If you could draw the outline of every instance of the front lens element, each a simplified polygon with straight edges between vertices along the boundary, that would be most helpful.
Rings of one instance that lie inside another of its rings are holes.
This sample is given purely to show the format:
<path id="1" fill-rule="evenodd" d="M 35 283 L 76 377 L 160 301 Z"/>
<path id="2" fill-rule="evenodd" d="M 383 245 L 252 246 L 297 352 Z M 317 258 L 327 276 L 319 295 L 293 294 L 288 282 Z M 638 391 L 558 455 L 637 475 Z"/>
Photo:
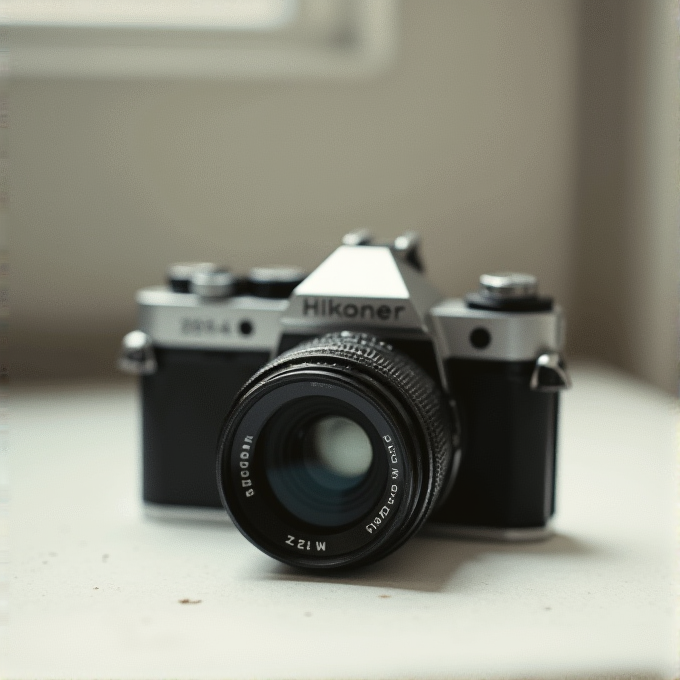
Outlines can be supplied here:
<path id="1" fill-rule="evenodd" d="M 337 528 L 355 521 L 364 516 L 379 499 L 383 492 L 386 467 L 379 455 L 374 455 L 374 446 L 379 450 L 383 448 L 376 430 L 361 413 L 346 403 L 330 398 L 309 398 L 296 400 L 282 408 L 271 417 L 260 436 L 256 451 L 264 465 L 264 473 L 274 496 L 284 509 L 302 522 L 321 527 Z"/>
<path id="2" fill-rule="evenodd" d="M 322 467 L 324 472 L 335 476 L 340 484 L 351 486 L 369 470 L 373 457 L 373 450 L 369 437 L 361 426 L 348 418 L 337 416 L 328 416 L 314 422 L 305 436 L 304 443 L 306 459 Z"/>

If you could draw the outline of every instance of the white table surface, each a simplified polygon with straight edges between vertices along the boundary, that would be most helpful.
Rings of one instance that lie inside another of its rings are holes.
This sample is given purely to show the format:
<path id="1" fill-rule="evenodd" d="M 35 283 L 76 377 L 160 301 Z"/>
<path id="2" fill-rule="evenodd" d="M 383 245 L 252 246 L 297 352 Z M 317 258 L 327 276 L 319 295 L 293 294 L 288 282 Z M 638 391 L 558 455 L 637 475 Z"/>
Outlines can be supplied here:
<path id="1" fill-rule="evenodd" d="M 204 678 L 623 677 L 678 677 L 677 570 L 677 406 L 674 400 L 617 373 L 593 366 L 573 368 L 574 388 L 564 395 L 561 420 L 556 535 L 543 543 L 515 544 L 450 540 L 420 535 L 383 562 L 341 576 L 309 575 L 285 567 L 256 550 L 229 524 L 163 522 L 144 518 L 139 498 L 138 402 L 133 384 L 13 386 L 10 407 L 10 502 L 2 510 L 4 527 L 10 525 L 1 581 L 10 603 L 0 610 L 0 676 L 6 678 Z"/>

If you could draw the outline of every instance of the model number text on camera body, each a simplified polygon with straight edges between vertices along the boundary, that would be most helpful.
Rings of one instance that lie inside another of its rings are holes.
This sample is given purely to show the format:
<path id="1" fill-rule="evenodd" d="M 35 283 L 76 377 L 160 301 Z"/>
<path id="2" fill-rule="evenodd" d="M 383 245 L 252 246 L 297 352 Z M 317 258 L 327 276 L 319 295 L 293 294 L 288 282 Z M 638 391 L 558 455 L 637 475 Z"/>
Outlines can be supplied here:
<path id="1" fill-rule="evenodd" d="M 185 335 L 230 335 L 232 332 L 232 322 L 228 320 L 221 321 L 210 318 L 182 317 L 180 323 L 181 333 Z"/>

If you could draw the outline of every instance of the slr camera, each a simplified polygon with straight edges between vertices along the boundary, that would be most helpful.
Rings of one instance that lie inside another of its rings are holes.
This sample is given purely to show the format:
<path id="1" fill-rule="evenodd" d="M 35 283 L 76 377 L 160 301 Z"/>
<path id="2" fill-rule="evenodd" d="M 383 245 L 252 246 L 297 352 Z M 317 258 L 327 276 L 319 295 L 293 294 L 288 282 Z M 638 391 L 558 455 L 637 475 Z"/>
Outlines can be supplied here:
<path id="1" fill-rule="evenodd" d="M 535 276 L 516 273 L 483 274 L 479 290 L 459 299 L 443 299 L 423 275 L 416 234 L 409 232 L 386 245 L 374 245 L 368 233 L 354 232 L 310 275 L 288 267 L 256 268 L 242 279 L 210 263 L 180 263 L 169 268 L 168 285 L 138 291 L 139 329 L 125 336 L 120 361 L 123 369 L 141 376 L 143 459 L 143 496 L 148 513 L 165 517 L 213 516 L 225 506 L 238 529 L 261 550 L 284 563 L 305 568 L 333 568 L 370 563 L 394 551 L 428 521 L 428 527 L 450 534 L 521 540 L 544 537 L 554 508 L 558 392 L 570 384 L 561 356 L 564 335 L 562 312 L 550 297 L 539 296 Z"/>

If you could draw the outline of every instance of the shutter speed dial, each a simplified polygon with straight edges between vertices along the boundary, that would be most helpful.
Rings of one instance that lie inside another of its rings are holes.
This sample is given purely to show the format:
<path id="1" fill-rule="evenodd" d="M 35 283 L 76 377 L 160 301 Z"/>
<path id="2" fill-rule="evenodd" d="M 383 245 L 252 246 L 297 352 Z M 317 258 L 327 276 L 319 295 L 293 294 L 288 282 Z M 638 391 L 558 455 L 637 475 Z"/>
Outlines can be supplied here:
<path id="1" fill-rule="evenodd" d="M 191 278 L 194 272 L 200 270 L 214 270 L 218 268 L 216 264 L 208 262 L 178 262 L 170 265 L 166 272 L 166 277 L 169 285 L 172 291 L 182 293 L 189 293 Z"/>
<path id="2" fill-rule="evenodd" d="M 297 267 L 287 266 L 270 266 L 266 267 L 257 267 L 250 270 L 247 282 L 248 293 L 256 297 L 275 299 L 284 299 L 289 297 L 293 291 L 306 277 L 306 272 Z"/>
<path id="3" fill-rule="evenodd" d="M 538 279 L 530 274 L 515 272 L 498 272 L 481 275 L 480 280 L 480 286 L 477 292 L 469 293 L 465 298 L 468 308 L 508 312 L 528 312 L 551 311 L 553 307 L 553 298 L 538 295 Z"/>
<path id="4" fill-rule="evenodd" d="M 236 283 L 236 279 L 227 269 L 214 267 L 216 268 L 198 268 L 192 273 L 189 287 L 190 291 L 198 295 L 202 298 L 213 299 L 217 299 L 230 296 L 235 293 Z"/>
<path id="5" fill-rule="evenodd" d="M 480 277 L 480 292 L 494 299 L 514 299 L 531 297 L 535 297 L 538 292 L 538 282 L 535 276 L 528 274 L 512 272 L 501 272 L 499 273 L 485 274 Z"/>

